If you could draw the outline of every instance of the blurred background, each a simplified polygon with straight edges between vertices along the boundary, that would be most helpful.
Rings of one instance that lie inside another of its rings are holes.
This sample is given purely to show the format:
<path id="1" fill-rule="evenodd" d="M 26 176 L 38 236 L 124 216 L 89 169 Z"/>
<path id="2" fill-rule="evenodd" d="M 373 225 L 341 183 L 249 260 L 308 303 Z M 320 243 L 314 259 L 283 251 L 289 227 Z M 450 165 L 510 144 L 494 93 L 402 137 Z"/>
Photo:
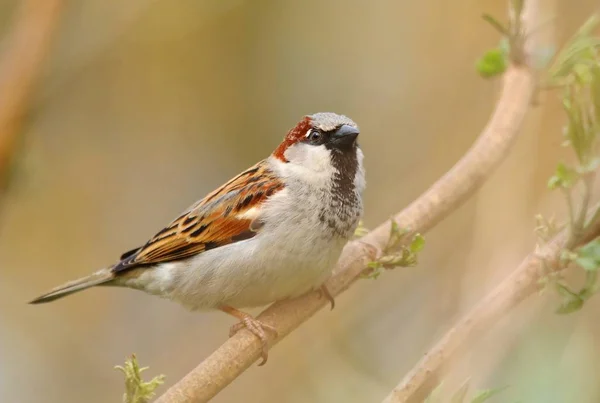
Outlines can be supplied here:
<path id="1" fill-rule="evenodd" d="M 500 82 L 482 80 L 473 69 L 476 58 L 499 42 L 499 35 L 479 17 L 485 11 L 505 20 L 506 0 L 398 1 L 87 0 L 66 2 L 22 129 L 23 143 L 0 214 L 0 402 L 118 402 L 124 390 L 121 374 L 112 369 L 134 351 L 150 376 L 161 373 L 168 377 L 159 393 L 178 380 L 224 341 L 234 320 L 223 313 L 192 314 L 174 303 L 126 289 L 94 289 L 46 306 L 29 306 L 26 302 L 51 287 L 114 262 L 121 253 L 139 245 L 197 199 L 269 153 L 303 115 L 325 110 L 346 114 L 359 123 L 368 176 L 365 225 L 372 228 L 408 204 L 456 162 L 474 140 L 492 112 Z M 380 402 L 451 325 L 510 272 L 534 246 L 534 214 L 565 215 L 560 195 L 547 192 L 545 184 L 558 160 L 571 157 L 560 147 L 563 116 L 556 94 L 547 94 L 529 115 L 527 125 L 511 155 L 477 195 L 430 233 L 418 267 L 387 272 L 377 280 L 363 280 L 338 298 L 335 311 L 323 310 L 276 347 L 265 367 L 253 367 L 213 400 L 217 402 Z M 593 298 L 582 311 L 566 316 L 554 315 L 559 298 L 551 292 L 526 302 L 499 323 L 457 363 L 445 384 L 449 391 L 469 377 L 474 388 L 509 386 L 497 402 L 600 402 L 598 375 L 600 368 L 600 298 Z M 598 8 L 595 0 L 543 1 L 546 24 L 538 28 L 539 35 L 553 34 L 560 45 Z M 20 1 L 0 0 L 0 37 L 8 37 Z"/>

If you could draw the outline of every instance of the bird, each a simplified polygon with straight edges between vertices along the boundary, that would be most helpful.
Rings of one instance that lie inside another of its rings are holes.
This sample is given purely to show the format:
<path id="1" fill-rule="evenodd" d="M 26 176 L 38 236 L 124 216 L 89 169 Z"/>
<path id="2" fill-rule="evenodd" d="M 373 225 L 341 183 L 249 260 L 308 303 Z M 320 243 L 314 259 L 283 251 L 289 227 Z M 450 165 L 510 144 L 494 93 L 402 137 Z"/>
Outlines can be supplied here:
<path id="1" fill-rule="evenodd" d="M 79 279 L 65 283 L 32 300 L 32 304 L 46 303 L 95 286 L 114 286 L 130 288 L 175 301 L 194 311 L 220 310 L 238 319 L 239 323 L 231 329 L 230 336 L 244 326 L 261 341 L 262 366 L 268 359 L 268 332 L 278 333 L 274 327 L 261 322 L 241 309 L 256 307 L 317 291 L 329 299 L 333 309 L 334 301 L 325 285 L 346 243 L 351 239 L 363 213 L 363 192 L 366 186 L 363 153 L 358 143 L 359 128 L 355 122 L 346 116 L 327 111 L 304 116 L 286 135 L 283 140 L 269 156 L 236 176 L 194 204 L 140 247 L 122 254 L 118 262 Z"/>

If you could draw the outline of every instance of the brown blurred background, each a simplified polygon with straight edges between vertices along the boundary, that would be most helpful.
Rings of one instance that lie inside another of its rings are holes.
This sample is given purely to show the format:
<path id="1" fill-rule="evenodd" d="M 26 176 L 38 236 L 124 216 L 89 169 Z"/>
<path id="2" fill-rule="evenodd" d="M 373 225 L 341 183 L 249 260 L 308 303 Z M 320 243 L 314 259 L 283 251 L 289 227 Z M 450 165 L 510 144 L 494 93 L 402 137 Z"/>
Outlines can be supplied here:
<path id="1" fill-rule="evenodd" d="M 396 1 L 87 0 L 67 2 L 56 38 L 23 130 L 25 142 L 0 218 L 0 402 L 118 402 L 124 389 L 121 375 L 111 368 L 135 351 L 148 374 L 167 374 L 165 390 L 225 340 L 232 319 L 220 313 L 192 314 L 173 303 L 130 290 L 98 288 L 49 305 L 31 306 L 25 302 L 48 288 L 113 262 L 121 253 L 140 244 L 198 198 L 270 152 L 302 115 L 323 110 L 347 114 L 360 124 L 368 174 L 365 225 L 374 227 L 414 199 L 466 152 L 493 109 L 500 82 L 480 79 L 473 69 L 476 58 L 499 41 L 498 35 L 479 18 L 482 12 L 505 16 L 506 0 Z M 267 366 L 252 368 L 216 398 L 214 402 L 379 402 L 453 322 L 505 276 L 534 247 L 534 214 L 565 214 L 560 196 L 546 191 L 545 183 L 558 159 L 570 157 L 560 146 L 562 113 L 555 94 L 547 94 L 543 107 L 534 110 L 511 156 L 474 198 L 426 236 L 427 244 L 418 267 L 388 272 L 375 281 L 365 279 L 339 298 L 335 311 L 324 310 L 273 349 Z M 553 314 L 559 299 L 551 292 L 527 302 L 500 323 L 456 365 L 446 384 L 449 390 L 469 377 L 474 388 L 509 386 L 497 402 L 600 402 L 599 298 L 592 299 L 582 311 L 565 317 Z M 595 9 L 595 0 L 551 1 L 545 3 L 544 19 L 555 23 L 538 28 L 539 35 L 550 27 L 561 44 Z M 0 0 L 0 35 L 6 35 L 18 1 Z"/>

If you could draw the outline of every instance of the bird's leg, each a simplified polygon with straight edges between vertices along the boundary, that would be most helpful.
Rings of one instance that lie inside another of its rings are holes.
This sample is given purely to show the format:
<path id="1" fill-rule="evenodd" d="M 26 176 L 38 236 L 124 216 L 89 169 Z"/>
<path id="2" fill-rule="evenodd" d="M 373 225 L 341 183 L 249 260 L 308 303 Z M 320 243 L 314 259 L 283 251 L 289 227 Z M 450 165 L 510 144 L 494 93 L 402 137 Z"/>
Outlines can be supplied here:
<path id="1" fill-rule="evenodd" d="M 335 306 L 335 302 L 334 298 L 329 291 L 326 285 L 324 283 L 319 289 L 318 291 L 321 297 L 324 297 L 330 302 L 331 310 L 333 310 Z"/>
<path id="2" fill-rule="evenodd" d="M 277 338 L 278 331 L 272 326 L 264 323 L 252 317 L 251 315 L 236 309 L 230 306 L 225 305 L 218 308 L 222 311 L 239 319 L 239 323 L 231 327 L 229 335 L 231 337 L 244 327 L 256 336 L 261 341 L 262 347 L 262 362 L 258 365 L 261 366 L 267 362 L 268 356 L 268 349 L 269 345 L 267 336 L 265 330 L 272 331 Z"/>

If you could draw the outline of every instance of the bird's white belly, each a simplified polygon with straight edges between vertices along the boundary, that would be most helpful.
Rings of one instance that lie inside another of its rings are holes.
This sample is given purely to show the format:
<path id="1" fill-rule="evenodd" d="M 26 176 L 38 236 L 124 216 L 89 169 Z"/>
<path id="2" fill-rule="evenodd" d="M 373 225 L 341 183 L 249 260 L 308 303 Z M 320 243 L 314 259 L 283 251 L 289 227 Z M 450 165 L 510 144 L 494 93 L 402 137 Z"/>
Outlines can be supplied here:
<path id="1" fill-rule="evenodd" d="M 152 279 L 155 287 L 148 284 L 144 287 L 147 292 L 153 292 L 149 288 L 160 288 L 157 293 L 177 301 L 191 309 L 197 310 L 215 308 L 226 305 L 240 308 L 262 306 L 275 301 L 298 296 L 321 286 L 330 275 L 346 241 L 337 238 L 326 240 L 292 233 L 285 236 L 276 236 L 266 237 L 261 234 L 251 239 L 220 247 L 200 254 L 196 257 L 187 261 L 166 263 L 152 268 Z"/>

